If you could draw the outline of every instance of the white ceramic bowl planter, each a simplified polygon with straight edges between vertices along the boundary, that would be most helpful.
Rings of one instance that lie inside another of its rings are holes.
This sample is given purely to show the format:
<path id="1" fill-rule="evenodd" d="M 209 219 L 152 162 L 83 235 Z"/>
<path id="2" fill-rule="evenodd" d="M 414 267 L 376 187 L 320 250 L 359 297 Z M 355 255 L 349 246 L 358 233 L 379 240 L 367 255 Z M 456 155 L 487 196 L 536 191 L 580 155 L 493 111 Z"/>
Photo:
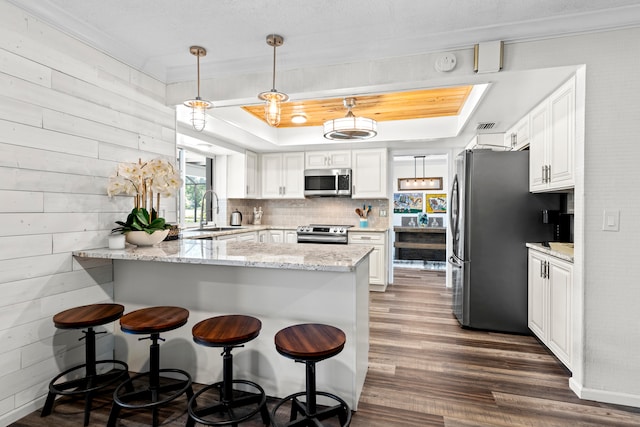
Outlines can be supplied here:
<path id="1" fill-rule="evenodd" d="M 141 246 L 151 246 L 156 244 L 162 241 L 168 236 L 169 230 L 169 229 L 156 231 L 151 234 L 144 231 L 130 231 L 125 234 L 127 242 L 134 245 Z"/>

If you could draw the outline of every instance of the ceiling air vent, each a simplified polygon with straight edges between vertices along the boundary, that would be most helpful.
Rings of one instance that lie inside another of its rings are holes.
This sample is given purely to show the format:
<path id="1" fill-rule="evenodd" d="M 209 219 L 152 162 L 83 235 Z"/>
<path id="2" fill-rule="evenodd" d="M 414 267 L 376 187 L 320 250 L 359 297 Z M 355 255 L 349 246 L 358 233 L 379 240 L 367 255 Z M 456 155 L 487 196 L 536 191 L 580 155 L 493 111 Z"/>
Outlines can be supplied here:
<path id="1" fill-rule="evenodd" d="M 480 122 L 482 123 L 478 123 L 477 126 L 476 130 L 488 130 L 493 128 L 496 124 L 495 122 Z"/>

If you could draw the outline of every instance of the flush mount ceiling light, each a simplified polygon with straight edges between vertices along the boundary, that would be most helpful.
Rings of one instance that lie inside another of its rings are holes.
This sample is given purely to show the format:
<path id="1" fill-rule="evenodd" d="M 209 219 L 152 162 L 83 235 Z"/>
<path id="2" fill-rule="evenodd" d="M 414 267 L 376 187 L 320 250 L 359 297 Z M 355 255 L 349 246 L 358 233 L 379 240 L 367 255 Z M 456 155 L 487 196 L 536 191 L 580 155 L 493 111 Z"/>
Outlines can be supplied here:
<path id="1" fill-rule="evenodd" d="M 367 118 L 354 116 L 351 110 L 355 105 L 355 98 L 346 98 L 342 101 L 347 110 L 347 115 L 343 118 L 335 119 L 326 121 L 323 126 L 324 137 L 333 140 L 363 140 L 371 138 L 377 135 L 377 124 L 375 120 Z"/>
<path id="2" fill-rule="evenodd" d="M 291 116 L 291 122 L 295 124 L 303 124 L 307 122 L 307 116 L 302 113 L 297 113 Z"/>
<path id="3" fill-rule="evenodd" d="M 425 177 L 425 155 L 420 156 L 414 156 L 414 178 L 398 178 L 398 191 L 421 190 L 441 190 L 443 186 L 443 181 L 442 177 Z M 417 175 L 417 159 L 422 158 L 423 168 L 422 177 L 418 178 Z"/>
<path id="4" fill-rule="evenodd" d="M 258 98 L 265 101 L 265 119 L 268 124 L 273 127 L 277 127 L 280 123 L 281 111 L 281 103 L 286 101 L 290 98 L 286 94 L 279 92 L 275 89 L 276 67 L 276 47 L 283 45 L 283 37 L 276 34 L 267 35 L 266 42 L 268 45 L 273 47 L 273 71 L 272 90 L 258 94 Z"/>
<path id="5" fill-rule="evenodd" d="M 184 105 L 192 109 L 191 116 L 191 123 L 194 129 L 200 132 L 205 128 L 206 122 L 206 110 L 212 107 L 212 103 L 201 99 L 200 94 L 200 57 L 206 56 L 206 49 L 199 46 L 191 46 L 189 50 L 191 54 L 197 57 L 197 95 L 195 99 L 188 100 L 184 102 Z"/>

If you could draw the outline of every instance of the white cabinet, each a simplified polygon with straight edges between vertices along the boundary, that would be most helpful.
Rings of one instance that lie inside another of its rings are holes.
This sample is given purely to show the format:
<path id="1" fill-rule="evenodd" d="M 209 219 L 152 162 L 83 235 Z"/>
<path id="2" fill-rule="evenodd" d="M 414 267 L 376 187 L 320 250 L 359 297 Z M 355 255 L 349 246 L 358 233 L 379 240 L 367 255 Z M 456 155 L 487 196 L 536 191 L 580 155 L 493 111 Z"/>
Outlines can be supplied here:
<path id="1" fill-rule="evenodd" d="M 352 150 L 352 198 L 358 199 L 383 198 L 388 198 L 387 187 L 387 149 L 365 149 L 361 150 Z"/>
<path id="2" fill-rule="evenodd" d="M 575 108 L 575 76 L 561 86 L 548 98 L 530 113 L 530 191 L 535 192 L 558 190 L 573 188 L 575 182 L 574 173 L 575 129 L 576 125 Z"/>
<path id="3" fill-rule="evenodd" d="M 284 242 L 287 243 L 297 243 L 297 234 L 296 230 L 285 230 L 283 231 L 284 237 Z"/>
<path id="4" fill-rule="evenodd" d="M 230 198 L 258 198 L 260 195 L 258 165 L 258 155 L 250 151 L 243 153 L 233 154 L 228 156 L 227 165 L 227 196 Z"/>
<path id="5" fill-rule="evenodd" d="M 364 245 L 373 247 L 373 251 L 370 255 L 369 260 L 370 264 L 369 271 L 369 276 L 370 290 L 379 291 L 385 291 L 387 284 L 387 240 L 387 232 L 350 232 L 348 234 L 348 244 Z"/>
<path id="6" fill-rule="evenodd" d="M 478 134 L 473 137 L 470 141 L 465 148 L 468 149 L 484 149 L 503 150 L 504 134 L 500 133 L 493 133 L 489 134 Z"/>
<path id="7" fill-rule="evenodd" d="M 262 154 L 261 159 L 262 193 L 262 198 L 304 198 L 304 153 L 299 152 L 293 153 L 278 153 Z"/>
<path id="8" fill-rule="evenodd" d="M 343 150 L 339 151 L 327 151 L 305 152 L 305 168 L 310 169 L 335 168 L 351 168 L 351 151 L 347 150 Z"/>
<path id="9" fill-rule="evenodd" d="M 257 242 L 257 232 L 253 231 L 254 232 L 248 232 L 237 234 L 236 235 L 237 241 L 242 241 Z"/>
<path id="10" fill-rule="evenodd" d="M 518 121 L 512 128 L 508 129 L 504 135 L 504 146 L 509 149 L 514 151 L 521 150 L 529 145 L 530 135 L 530 117 L 528 113 L 527 115 Z"/>
<path id="11" fill-rule="evenodd" d="M 283 240 L 283 230 L 261 230 L 258 235 L 260 243 L 281 243 Z"/>
<path id="12" fill-rule="evenodd" d="M 567 368 L 571 369 L 571 358 L 572 330 L 571 326 L 572 310 L 572 299 L 571 295 L 573 266 L 571 263 L 529 248 L 528 267 L 528 323 L 531 330 L 556 356 Z"/>
<path id="13" fill-rule="evenodd" d="M 234 233 L 235 234 L 221 235 L 216 237 L 216 240 L 221 241 L 245 241 L 258 242 L 258 233 L 254 231 L 250 231 L 252 232 Z"/>
<path id="14" fill-rule="evenodd" d="M 261 243 L 297 243 L 297 235 L 296 230 L 280 230 L 270 229 L 268 230 L 262 230 L 258 232 L 258 241 Z"/>

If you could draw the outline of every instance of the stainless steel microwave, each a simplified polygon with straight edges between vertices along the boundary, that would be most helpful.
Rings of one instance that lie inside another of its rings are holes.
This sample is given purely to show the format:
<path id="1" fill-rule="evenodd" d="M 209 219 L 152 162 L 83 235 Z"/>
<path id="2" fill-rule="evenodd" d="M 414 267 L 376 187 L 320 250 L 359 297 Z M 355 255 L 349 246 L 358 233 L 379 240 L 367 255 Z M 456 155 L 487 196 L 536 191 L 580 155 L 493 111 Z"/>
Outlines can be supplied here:
<path id="1" fill-rule="evenodd" d="M 351 169 L 308 169 L 304 171 L 304 195 L 307 197 L 351 197 Z"/>

